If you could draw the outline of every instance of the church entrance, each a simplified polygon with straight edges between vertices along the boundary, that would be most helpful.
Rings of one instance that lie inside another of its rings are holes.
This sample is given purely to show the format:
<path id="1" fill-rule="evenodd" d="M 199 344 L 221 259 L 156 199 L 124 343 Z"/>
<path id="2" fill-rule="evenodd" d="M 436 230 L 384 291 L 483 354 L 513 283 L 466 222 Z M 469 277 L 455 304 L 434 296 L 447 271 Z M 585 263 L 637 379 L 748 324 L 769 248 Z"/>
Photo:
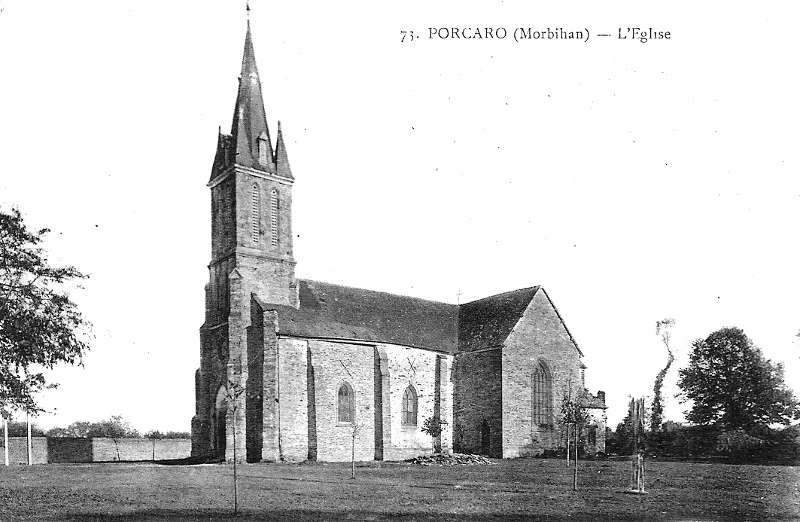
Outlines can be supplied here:
<path id="1" fill-rule="evenodd" d="M 481 455 L 486 455 L 487 457 L 490 453 L 490 427 L 487 421 L 484 420 L 481 427 Z"/>
<path id="2" fill-rule="evenodd" d="M 227 407 L 226 392 L 224 387 L 221 387 L 217 395 L 213 417 L 214 441 L 214 455 L 224 460 L 226 447 L 226 427 Z"/>

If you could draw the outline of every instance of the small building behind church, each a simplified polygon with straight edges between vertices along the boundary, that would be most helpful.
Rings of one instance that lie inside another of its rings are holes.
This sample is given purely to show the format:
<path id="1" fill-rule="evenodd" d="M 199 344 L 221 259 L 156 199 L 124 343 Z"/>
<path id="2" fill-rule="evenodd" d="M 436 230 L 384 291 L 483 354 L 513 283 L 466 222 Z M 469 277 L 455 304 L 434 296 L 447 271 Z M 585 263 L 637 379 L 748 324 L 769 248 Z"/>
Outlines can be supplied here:
<path id="1" fill-rule="evenodd" d="M 295 182 L 279 122 L 274 146 L 267 122 L 249 22 L 231 134 L 220 134 L 210 179 L 212 233 L 205 321 L 201 328 L 200 367 L 196 373 L 196 413 L 192 421 L 192 456 L 234 458 L 252 461 L 349 461 L 354 438 L 356 460 L 399 460 L 434 451 L 472 453 L 507 458 L 535 455 L 564 446 L 564 434 L 558 422 L 563 395 L 577 396 L 584 387 L 582 353 L 546 290 L 537 285 L 458 305 L 296 278 L 292 244 L 292 187 Z M 605 450 L 605 396 L 588 394 L 593 421 L 585 430 L 586 452 L 597 453 Z M 424 421 L 430 418 L 441 420 L 443 430 L 434 440 L 422 431 Z"/>

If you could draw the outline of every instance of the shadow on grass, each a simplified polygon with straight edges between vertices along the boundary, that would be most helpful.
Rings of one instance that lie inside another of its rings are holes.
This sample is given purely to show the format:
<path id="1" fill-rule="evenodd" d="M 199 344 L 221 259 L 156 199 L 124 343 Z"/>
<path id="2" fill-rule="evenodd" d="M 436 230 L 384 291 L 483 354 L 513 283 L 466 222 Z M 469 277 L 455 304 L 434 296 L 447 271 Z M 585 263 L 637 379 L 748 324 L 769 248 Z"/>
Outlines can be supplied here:
<path id="1" fill-rule="evenodd" d="M 451 513 L 344 511 L 282 510 L 264 511 L 253 511 L 245 510 L 235 514 L 229 510 L 145 510 L 114 514 L 86 512 L 60 515 L 58 520 L 68 522 L 88 521 L 105 522 L 112 522 L 196 521 L 200 520 L 221 521 L 275 521 L 279 522 L 298 521 L 322 521 L 347 520 L 370 521 L 427 521 L 448 522 L 487 521 L 549 521 L 556 522 L 597 520 L 597 515 L 592 513 L 551 516 L 540 516 L 529 514 L 510 514 L 476 513 L 450 514 Z M 641 515 L 628 517 L 615 516 L 614 520 L 642 520 Z"/>

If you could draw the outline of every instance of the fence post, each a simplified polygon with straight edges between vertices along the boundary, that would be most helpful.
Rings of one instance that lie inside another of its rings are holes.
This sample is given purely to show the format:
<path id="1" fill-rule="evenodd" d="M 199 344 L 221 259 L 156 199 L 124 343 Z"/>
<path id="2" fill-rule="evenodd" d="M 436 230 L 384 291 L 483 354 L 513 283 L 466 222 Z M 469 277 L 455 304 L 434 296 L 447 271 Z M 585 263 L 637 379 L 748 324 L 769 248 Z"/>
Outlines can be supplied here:
<path id="1" fill-rule="evenodd" d="M 27 435 L 27 463 L 29 466 L 33 464 L 32 445 L 31 430 L 30 415 L 28 411 L 26 411 Z"/>
<path id="2" fill-rule="evenodd" d="M 3 416 L 4 432 L 4 444 L 5 462 L 5 466 L 9 466 L 9 454 L 8 443 L 9 445 L 8 438 L 8 421 L 5 416 Z"/>

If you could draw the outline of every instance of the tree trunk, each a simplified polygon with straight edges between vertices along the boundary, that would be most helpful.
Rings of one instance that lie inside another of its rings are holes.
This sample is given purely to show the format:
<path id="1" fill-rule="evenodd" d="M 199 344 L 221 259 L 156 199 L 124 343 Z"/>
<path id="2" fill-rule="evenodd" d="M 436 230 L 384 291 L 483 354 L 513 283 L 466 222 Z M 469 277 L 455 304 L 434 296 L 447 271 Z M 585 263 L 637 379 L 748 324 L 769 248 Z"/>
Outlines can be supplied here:
<path id="1" fill-rule="evenodd" d="M 234 502 L 234 513 L 236 514 L 238 511 L 238 502 L 237 479 L 237 456 L 236 451 L 237 447 L 236 440 L 236 411 L 234 408 L 233 415 L 233 468 Z"/>
<path id="2" fill-rule="evenodd" d="M 30 418 L 28 412 L 26 412 L 27 434 L 27 464 L 30 466 L 33 462 L 32 448 L 31 427 Z"/>
<path id="3" fill-rule="evenodd" d="M 568 468 L 570 465 L 570 435 L 571 437 L 569 425 L 568 423 L 566 426 L 566 464 Z"/>
<path id="4" fill-rule="evenodd" d="M 574 453 L 574 469 L 573 486 L 573 490 L 577 491 L 578 464 L 578 444 L 579 434 L 578 425 L 576 424 L 574 429 L 575 433 Z"/>
<path id="5" fill-rule="evenodd" d="M 351 479 L 355 479 L 355 446 L 356 432 L 356 428 L 354 425 L 353 432 L 352 440 L 351 457 Z"/>
<path id="6" fill-rule="evenodd" d="M 5 466 L 9 466 L 9 461 L 8 438 L 8 420 L 3 416 L 4 432 L 4 440 Z"/>

